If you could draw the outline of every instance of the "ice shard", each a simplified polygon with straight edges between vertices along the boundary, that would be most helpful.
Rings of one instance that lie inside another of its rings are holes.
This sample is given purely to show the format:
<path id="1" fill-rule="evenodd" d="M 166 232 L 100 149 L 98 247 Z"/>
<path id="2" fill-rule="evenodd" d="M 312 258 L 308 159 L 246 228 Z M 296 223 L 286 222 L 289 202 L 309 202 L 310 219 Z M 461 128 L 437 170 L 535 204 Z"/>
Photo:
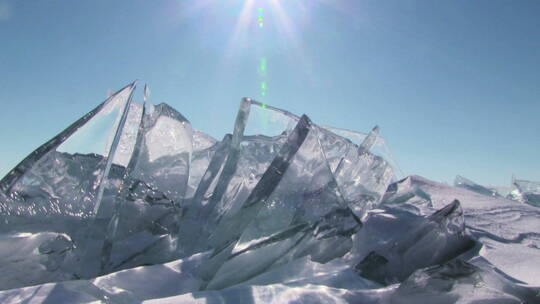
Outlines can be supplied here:
<path id="1" fill-rule="evenodd" d="M 471 261 L 465 261 L 461 259 L 455 259 L 445 263 L 416 271 L 399 286 L 387 299 L 389 303 L 415 303 L 419 302 L 442 303 L 459 303 L 463 302 L 472 303 L 538 303 L 538 288 L 534 288 L 522 286 L 513 279 L 506 276 L 496 269 L 492 267 L 481 258 L 476 258 Z"/>
<path id="2" fill-rule="evenodd" d="M 115 214 L 110 221 L 101 259 L 102 272 L 125 268 L 136 263 L 162 262 L 172 259 L 175 255 L 174 245 L 177 241 L 178 222 L 188 186 L 193 145 L 193 131 L 189 122 L 178 112 L 166 104 L 160 104 L 145 111 L 138 129 L 137 146 L 131 158 L 121 185 L 122 190 L 115 199 L 117 203 Z"/>
<path id="3" fill-rule="evenodd" d="M 408 177 L 393 183 L 388 186 L 387 190 L 382 199 L 381 205 L 386 206 L 390 206 L 396 208 L 404 209 L 416 214 L 425 215 L 431 211 L 433 204 L 431 196 L 415 184 L 413 177 Z"/>
<path id="4" fill-rule="evenodd" d="M 382 143 L 382 139 L 379 135 L 379 128 L 375 127 L 370 133 L 364 136 L 359 133 L 312 124 L 316 129 L 323 152 L 323 156 L 326 160 L 346 201 L 360 218 L 368 210 L 379 203 L 388 186 L 395 178 L 394 169 L 398 166 L 393 166 L 383 157 L 370 152 L 375 147 L 384 148 L 379 150 L 386 150 L 386 146 Z M 257 114 L 258 119 L 256 124 L 248 124 L 248 130 L 263 131 L 278 134 L 284 130 L 290 130 L 293 125 L 299 121 L 299 117 L 287 111 L 264 104 L 250 99 L 251 111 Z M 354 144 L 353 140 L 360 140 L 358 144 Z M 341 136 L 333 131 L 341 132 Z M 351 136 L 351 139 L 342 135 Z"/>
<path id="5" fill-rule="evenodd" d="M 207 250 L 215 246 L 207 241 L 223 217 L 230 212 L 236 212 L 255 186 L 284 142 L 293 122 L 286 122 L 287 118 L 261 107 L 256 109 L 252 112 L 254 100 L 244 98 L 241 102 L 235 124 L 233 133 L 230 137 L 226 136 L 210 162 L 208 167 L 200 182 L 192 200 L 184 216 L 180 221 L 180 237 L 178 245 L 179 252 L 186 254 L 202 250 Z"/>
<path id="6" fill-rule="evenodd" d="M 237 212 L 223 219 L 210 240 L 217 248 L 213 259 L 217 264 L 211 264 L 203 269 L 203 277 L 209 281 L 207 289 L 217 289 L 246 280 L 259 274 L 268 268 L 310 254 L 312 259 L 319 259 L 325 262 L 344 255 L 348 250 L 346 243 L 344 247 L 332 246 L 343 242 L 362 225 L 344 203 L 328 164 L 325 159 L 318 138 L 317 129 L 306 116 L 303 116 L 272 163 L 248 198 Z"/>
<path id="7" fill-rule="evenodd" d="M 516 199 L 524 203 L 540 207 L 540 182 L 529 181 L 527 180 L 522 180 L 513 178 L 512 183 L 513 191 L 512 189 L 511 195 Z"/>
<path id="8" fill-rule="evenodd" d="M 210 249 L 207 243 L 207 240 L 214 226 L 210 221 L 210 216 L 215 206 L 210 204 L 215 188 L 223 170 L 230 148 L 232 135 L 227 134 L 222 141 L 216 144 L 210 160 L 198 184 L 192 198 L 184 208 L 183 215 L 179 221 L 179 227 L 177 245 L 177 254 L 180 256 L 188 256 L 196 252 L 201 252 Z"/>
<path id="9" fill-rule="evenodd" d="M 192 153 L 188 183 L 188 186 L 186 190 L 185 199 L 188 200 L 193 199 L 196 191 L 209 165 L 219 146 L 219 142 L 215 139 L 198 130 L 193 130 L 193 149 Z"/>
<path id="10" fill-rule="evenodd" d="M 81 118 L 55 137 L 34 151 L 3 178 L 0 182 L 0 188 L 7 199 L 4 203 L 4 221 L 37 220 L 54 216 L 65 216 L 73 218 L 87 218 L 93 216 L 96 202 L 96 195 L 106 172 L 107 160 L 120 122 L 135 85 L 131 84 L 113 95 L 99 106 Z M 114 172 L 117 168 L 110 163 Z"/>
<path id="11" fill-rule="evenodd" d="M 111 143 L 108 150 L 105 166 L 100 179 L 94 204 L 93 217 L 88 225 L 86 233 L 84 233 L 84 241 L 78 249 L 83 261 L 79 262 L 78 268 L 75 272 L 77 277 L 90 278 L 104 272 L 103 261 L 108 261 L 108 255 L 103 256 L 102 252 L 107 246 L 108 237 L 110 229 L 102 229 L 111 226 L 111 221 L 115 222 L 116 216 L 119 211 L 119 203 L 117 199 L 123 180 L 118 173 L 110 171 L 114 161 L 125 161 L 134 150 L 136 142 L 136 137 L 133 133 L 132 128 L 126 128 L 126 124 L 132 124 L 137 125 L 137 120 L 141 118 L 141 113 L 136 106 L 132 107 L 131 95 L 130 95 L 115 128 Z M 98 260 L 97 256 L 101 256 L 101 266 L 98 266 Z M 130 118 L 129 112 L 134 113 Z"/>
<path id="12" fill-rule="evenodd" d="M 3 202 L 2 215 L 3 231 L 52 231 L 64 233 L 75 244 L 72 255 L 54 267 L 47 267 L 52 271 L 63 271 L 70 275 L 85 273 L 79 266 L 96 260 L 95 252 L 90 249 L 92 240 L 98 233 L 103 238 L 105 234 L 103 230 L 97 233 L 96 229 L 109 221 L 111 214 L 104 216 L 105 209 L 110 209 L 109 187 L 121 178 L 125 169 L 123 156 L 133 149 L 129 138 L 131 134 L 127 129 L 123 132 L 128 119 L 132 95 L 135 84 L 132 84 L 114 94 L 103 103 L 31 154 L 9 173 L 2 181 L 2 189 L 7 199 Z M 86 259 L 91 250 L 93 256 Z M 93 271 L 88 276 L 98 273 Z"/>
<path id="13" fill-rule="evenodd" d="M 347 203 L 356 214 L 360 217 L 364 216 L 366 212 L 380 203 L 385 192 L 388 186 L 393 180 L 395 176 L 391 166 L 385 159 L 370 152 L 369 150 L 372 146 L 378 135 L 378 127 L 374 129 L 359 146 L 357 146 L 330 132 L 324 129 L 321 130 L 321 144 L 326 154 L 327 159 L 335 159 L 339 160 L 333 172 L 337 183 L 344 198 Z M 337 145 L 332 143 L 341 141 L 346 150 L 333 152 L 337 156 L 332 156 L 330 151 L 334 150 Z"/>
<path id="14" fill-rule="evenodd" d="M 130 179 L 138 183 L 137 187 L 155 190 L 161 192 L 177 206 L 181 206 L 186 192 L 189 175 L 189 168 L 193 146 L 192 141 L 193 132 L 190 122 L 178 112 L 166 104 L 161 104 L 154 107 L 150 105 L 150 110 L 146 112 L 144 116 L 140 146 L 130 174 Z"/>
<path id="15" fill-rule="evenodd" d="M 497 191 L 480 185 L 466 178 L 459 175 L 457 175 L 454 181 L 454 186 L 464 188 L 469 190 L 475 192 L 485 195 L 492 196 L 496 196 L 496 197 L 500 196 L 497 192 Z"/>
<path id="16" fill-rule="evenodd" d="M 219 220 L 228 213 L 234 213 L 248 197 L 282 147 L 291 130 L 290 126 L 292 122 L 283 125 L 281 120 L 287 120 L 288 116 L 283 117 L 268 109 L 258 107 L 252 99 L 243 99 L 238 114 L 224 171 L 220 177 L 214 195 L 215 205 L 214 214 Z M 226 182 L 226 186 L 220 186 Z"/>
<path id="17" fill-rule="evenodd" d="M 458 256 L 473 248 L 476 244 L 470 237 L 466 235 L 462 210 L 459 201 L 456 200 L 428 217 L 415 220 L 415 222 L 404 235 L 394 234 L 392 238 L 380 247 L 370 252 L 354 267 L 362 276 L 383 284 L 390 284 L 402 281 L 417 269 L 442 263 Z M 413 223 L 412 218 L 408 221 Z"/>
<path id="18" fill-rule="evenodd" d="M 350 130 L 328 126 L 321 126 L 325 129 L 333 133 L 349 140 L 358 146 L 369 147 L 369 152 L 384 159 L 389 165 L 391 167 L 394 174 L 394 180 L 405 178 L 405 176 L 395 160 L 384 138 L 379 135 L 380 130 L 378 126 L 374 127 L 370 133 L 364 133 L 357 131 Z M 372 135 L 370 140 L 368 140 L 370 134 Z"/>

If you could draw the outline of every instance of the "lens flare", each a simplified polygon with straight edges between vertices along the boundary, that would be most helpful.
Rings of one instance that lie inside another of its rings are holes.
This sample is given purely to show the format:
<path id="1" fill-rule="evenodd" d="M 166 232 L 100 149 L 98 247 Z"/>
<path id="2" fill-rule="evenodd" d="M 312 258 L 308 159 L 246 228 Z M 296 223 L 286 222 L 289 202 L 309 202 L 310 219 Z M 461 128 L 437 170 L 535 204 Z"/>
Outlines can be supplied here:
<path id="1" fill-rule="evenodd" d="M 259 96 L 268 97 L 268 88 L 269 74 L 268 65 L 270 56 L 275 57 L 276 53 L 297 67 L 297 71 L 301 72 L 309 82 L 312 78 L 311 71 L 308 61 L 309 55 L 303 46 L 301 38 L 301 27 L 306 26 L 306 14 L 309 10 L 305 6 L 310 4 L 300 1 L 266 0 L 244 0 L 237 9 L 234 26 L 224 50 L 222 73 L 226 75 L 229 65 L 237 65 L 239 61 L 246 60 L 245 54 L 254 53 L 257 63 L 256 69 L 252 69 L 257 75 L 256 81 L 259 85 Z"/>
<path id="2" fill-rule="evenodd" d="M 259 8 L 258 11 L 258 24 L 261 29 L 264 25 L 264 10 L 263 8 Z"/>

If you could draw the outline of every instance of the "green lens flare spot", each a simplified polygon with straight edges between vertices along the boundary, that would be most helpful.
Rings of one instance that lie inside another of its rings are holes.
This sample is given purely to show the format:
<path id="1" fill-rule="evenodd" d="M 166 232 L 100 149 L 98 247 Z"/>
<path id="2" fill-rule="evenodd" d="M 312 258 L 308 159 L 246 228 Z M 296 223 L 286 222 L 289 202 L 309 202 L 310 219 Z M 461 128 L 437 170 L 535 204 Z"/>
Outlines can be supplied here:
<path id="1" fill-rule="evenodd" d="M 263 16 L 264 10 L 263 8 L 259 8 L 258 11 L 258 24 L 260 28 L 263 28 L 264 24 L 263 22 L 264 17 Z"/>

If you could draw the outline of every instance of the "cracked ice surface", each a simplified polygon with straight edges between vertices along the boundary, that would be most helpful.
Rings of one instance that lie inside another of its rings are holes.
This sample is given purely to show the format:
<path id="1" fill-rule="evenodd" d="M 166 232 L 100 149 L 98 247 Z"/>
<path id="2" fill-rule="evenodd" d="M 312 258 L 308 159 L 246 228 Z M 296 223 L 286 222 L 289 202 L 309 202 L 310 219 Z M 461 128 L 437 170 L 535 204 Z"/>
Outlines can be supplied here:
<path id="1" fill-rule="evenodd" d="M 63 303 L 105 302 L 110 303 L 210 303 L 216 302 L 392 303 L 497 301 L 507 303 L 538 302 L 540 250 L 540 209 L 536 206 L 537 183 L 514 179 L 513 201 L 459 175 L 453 187 L 416 176 L 403 177 L 377 127 L 365 133 L 318 125 L 305 115 L 301 116 L 248 99 L 242 100 L 232 132 L 217 140 L 194 128 L 181 113 L 167 105 L 140 104 L 131 99 L 135 85 L 131 83 L 28 156 L 0 182 L 0 301 L 4 303 L 34 302 Z"/>

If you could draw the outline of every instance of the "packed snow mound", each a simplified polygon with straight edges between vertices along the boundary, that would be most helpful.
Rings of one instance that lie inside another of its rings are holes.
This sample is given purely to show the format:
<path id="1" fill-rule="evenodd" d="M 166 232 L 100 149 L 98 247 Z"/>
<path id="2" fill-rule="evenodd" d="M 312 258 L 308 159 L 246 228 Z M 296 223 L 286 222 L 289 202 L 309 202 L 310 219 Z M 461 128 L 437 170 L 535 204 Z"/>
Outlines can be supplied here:
<path id="1" fill-rule="evenodd" d="M 368 134 L 317 125 L 305 115 L 300 116 L 248 99 L 242 99 L 232 134 L 226 134 L 220 142 L 193 128 L 186 118 L 168 105 L 144 105 L 131 100 L 135 86 L 131 83 L 32 153 L 0 181 L 0 302 L 5 303 L 34 302 L 57 303 L 105 302 L 110 303 L 252 303 L 392 303 L 497 301 L 501 303 L 539 302 L 540 271 L 534 265 L 540 264 L 540 208 L 508 199 L 463 177 L 456 180 L 456 188 L 416 176 L 402 177 L 376 127 Z"/>

